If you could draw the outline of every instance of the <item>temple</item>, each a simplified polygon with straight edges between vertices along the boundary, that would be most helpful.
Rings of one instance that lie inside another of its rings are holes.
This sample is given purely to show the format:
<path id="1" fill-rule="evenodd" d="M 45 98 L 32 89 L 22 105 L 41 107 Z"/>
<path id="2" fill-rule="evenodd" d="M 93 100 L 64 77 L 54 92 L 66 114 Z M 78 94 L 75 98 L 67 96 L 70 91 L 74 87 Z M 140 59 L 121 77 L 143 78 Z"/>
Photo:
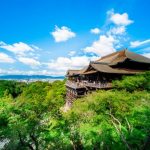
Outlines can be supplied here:
<path id="1" fill-rule="evenodd" d="M 150 59 L 141 55 L 131 52 L 126 49 L 125 50 L 119 51 L 103 57 L 98 60 L 90 62 L 88 66 L 80 70 L 68 70 L 66 76 L 67 77 L 66 86 L 67 91 L 66 96 L 66 104 L 70 107 L 73 101 L 73 100 L 79 97 L 81 97 L 94 90 L 101 89 L 111 89 L 112 87 L 112 80 L 119 79 L 121 79 L 122 76 L 127 75 L 132 75 L 146 71 L 150 70 Z"/>

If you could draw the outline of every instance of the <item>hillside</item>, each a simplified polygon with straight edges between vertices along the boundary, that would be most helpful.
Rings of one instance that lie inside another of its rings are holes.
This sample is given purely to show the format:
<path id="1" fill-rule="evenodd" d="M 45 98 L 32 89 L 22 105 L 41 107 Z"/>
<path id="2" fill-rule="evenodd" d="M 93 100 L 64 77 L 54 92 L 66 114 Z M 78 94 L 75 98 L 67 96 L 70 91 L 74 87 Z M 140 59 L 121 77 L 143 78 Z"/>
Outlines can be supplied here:
<path id="1" fill-rule="evenodd" d="M 87 95 L 86 97 L 76 100 L 69 112 L 63 113 L 60 108 L 64 106 L 65 102 L 65 81 L 56 81 L 52 83 L 42 82 L 37 82 L 23 85 L 18 83 L 7 81 L 1 81 L 1 88 L 0 109 L 0 140 L 6 142 L 4 149 L 9 150 L 14 150 L 19 149 L 26 150 L 30 149 L 35 150 L 67 149 L 82 150 L 82 149 L 89 150 L 93 149 L 94 150 L 102 149 L 113 150 L 133 149 L 137 150 L 149 149 L 150 141 L 150 121 L 150 72 L 133 76 L 125 77 L 120 81 L 113 81 L 114 89 L 105 91 L 100 90 Z"/>

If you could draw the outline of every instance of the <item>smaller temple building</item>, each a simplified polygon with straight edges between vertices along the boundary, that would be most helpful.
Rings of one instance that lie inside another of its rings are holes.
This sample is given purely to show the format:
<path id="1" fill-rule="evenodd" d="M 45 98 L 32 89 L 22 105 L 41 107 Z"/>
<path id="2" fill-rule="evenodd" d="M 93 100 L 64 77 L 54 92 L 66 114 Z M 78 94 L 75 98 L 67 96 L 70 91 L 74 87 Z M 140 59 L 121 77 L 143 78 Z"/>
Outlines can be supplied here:
<path id="1" fill-rule="evenodd" d="M 120 79 L 125 75 L 132 75 L 146 71 L 150 70 L 150 59 L 141 55 L 132 52 L 125 49 L 126 50 L 119 51 L 108 55 L 103 57 L 98 60 L 90 62 L 88 66 L 80 70 L 68 70 L 66 76 L 67 77 L 66 86 L 67 91 L 66 96 L 66 104 L 70 107 L 74 99 L 81 97 L 94 90 L 101 89 L 111 89 L 112 87 L 112 80 L 119 79 Z"/>

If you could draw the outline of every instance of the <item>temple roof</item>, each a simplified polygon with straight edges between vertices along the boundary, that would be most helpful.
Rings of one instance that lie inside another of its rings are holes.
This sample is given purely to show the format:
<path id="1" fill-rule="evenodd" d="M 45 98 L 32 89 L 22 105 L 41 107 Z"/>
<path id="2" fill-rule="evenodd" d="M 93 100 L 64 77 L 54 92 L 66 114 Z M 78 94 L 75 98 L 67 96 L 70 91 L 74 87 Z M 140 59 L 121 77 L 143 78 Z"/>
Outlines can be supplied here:
<path id="1" fill-rule="evenodd" d="M 131 59 L 132 60 L 137 62 L 146 63 L 150 64 L 150 59 L 141 55 L 134 53 L 130 51 L 126 50 L 125 53 L 127 58 Z"/>
<path id="2" fill-rule="evenodd" d="M 79 74 L 80 70 L 68 70 L 66 76 L 73 76 Z"/>
<path id="3" fill-rule="evenodd" d="M 141 55 L 134 53 L 126 49 L 124 50 L 123 50 L 107 55 L 103 57 L 98 60 L 97 61 L 97 62 L 106 63 L 109 65 L 116 65 L 118 63 L 125 61 L 127 59 L 137 62 L 144 63 L 150 63 L 150 59 Z"/>
<path id="4" fill-rule="evenodd" d="M 137 71 L 129 69 L 117 68 L 113 68 L 106 64 L 96 63 L 91 63 L 90 65 L 96 70 L 100 72 L 107 73 L 122 74 L 133 74 L 138 72 L 140 71 Z"/>
<path id="5" fill-rule="evenodd" d="M 141 55 L 134 53 L 126 49 L 108 55 L 101 58 L 96 61 L 90 62 L 88 66 L 80 70 L 68 70 L 67 75 L 68 73 L 68 76 L 84 74 L 90 74 L 98 72 L 108 73 L 121 74 L 134 74 L 140 72 L 142 71 L 140 70 L 136 69 L 123 68 L 119 68 L 115 67 L 115 68 L 112 66 L 117 66 L 118 63 L 122 63 L 126 61 L 127 60 L 129 60 L 133 62 L 136 62 L 144 64 L 148 64 L 150 67 L 150 59 Z"/>

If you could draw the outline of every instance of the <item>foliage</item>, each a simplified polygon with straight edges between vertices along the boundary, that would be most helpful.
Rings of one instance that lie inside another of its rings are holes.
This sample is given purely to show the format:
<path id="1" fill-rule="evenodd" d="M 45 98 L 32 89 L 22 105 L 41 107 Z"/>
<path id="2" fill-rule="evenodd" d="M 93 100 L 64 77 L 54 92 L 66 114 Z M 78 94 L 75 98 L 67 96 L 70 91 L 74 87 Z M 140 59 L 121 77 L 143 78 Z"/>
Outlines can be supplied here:
<path id="1" fill-rule="evenodd" d="M 4 149 L 9 150 L 17 150 L 15 149 L 24 150 L 51 150 L 55 149 L 64 150 L 68 149 L 81 150 L 83 149 L 88 150 L 100 150 L 98 149 L 106 150 L 124 150 L 128 149 L 138 150 L 149 149 L 150 142 L 150 92 L 149 94 L 150 86 L 150 74 L 148 71 L 147 73 L 134 76 L 125 77 L 120 81 L 114 81 L 115 88 L 107 91 L 101 90 L 92 93 L 83 98 L 76 100 L 70 110 L 66 113 L 62 112 L 62 107 L 64 106 L 66 89 L 65 91 L 65 81 L 56 81 L 52 83 L 44 82 L 38 82 L 22 85 L 22 83 L 12 83 L 1 81 L 2 92 L 0 100 L 0 141 L 4 140 L 8 142 L 5 145 Z M 16 87 L 20 87 L 19 92 L 15 92 Z M 9 88 L 9 92 L 4 92 L 8 90 Z"/>
<path id="2" fill-rule="evenodd" d="M 22 148 L 23 149 L 44 149 L 49 146 L 50 146 L 49 142 L 54 140 L 54 138 L 53 137 L 59 134 L 61 126 L 61 115 L 57 105 L 60 106 L 59 102 L 64 104 L 64 99 L 62 103 L 62 99 L 58 101 L 52 102 L 50 102 L 54 100 L 49 97 L 49 92 L 53 89 L 56 93 L 57 91 L 57 96 L 51 94 L 52 98 L 55 96 L 56 100 L 61 97 L 61 98 L 65 95 L 64 82 L 62 81 L 57 81 L 53 83 L 41 82 L 36 82 L 26 85 L 26 86 L 21 94 L 16 98 L 15 99 L 10 96 L 6 96 L 0 99 L 0 122 L 1 126 L 0 131 L 0 139 L 8 139 L 9 143 L 5 145 L 5 149 L 9 149 L 13 150 Z M 52 130 L 51 134 L 49 134 L 50 130 Z M 56 143 L 56 137 L 55 139 L 54 143 L 55 141 Z M 58 126 L 59 123 L 59 128 Z"/>
<path id="3" fill-rule="evenodd" d="M 136 92 L 130 93 L 123 91 L 119 91 L 99 91 L 94 93 L 79 101 L 79 100 L 75 102 L 73 107 L 69 113 L 68 111 L 68 119 L 70 122 L 75 121 L 77 125 L 80 135 L 82 143 L 85 149 L 93 149 L 93 147 L 101 149 L 142 149 L 144 146 L 144 141 L 148 137 L 149 133 L 150 121 L 149 123 L 150 115 L 150 94 L 144 91 L 140 92 L 134 91 Z"/>
<path id="4" fill-rule="evenodd" d="M 14 81 L 0 80 L 0 97 L 3 97 L 5 95 L 9 95 L 9 94 L 13 96 L 14 98 L 18 96 L 18 95 L 22 93 L 23 89 L 24 88 L 26 84 L 22 82 L 23 83 L 21 83 Z"/>
<path id="5" fill-rule="evenodd" d="M 119 80 L 112 82 L 114 83 L 114 87 L 118 89 L 124 89 L 130 92 L 134 91 L 135 90 L 145 90 L 150 91 L 150 71 L 148 72 L 139 74 L 132 76 L 124 76 L 122 81 L 119 81 Z"/>

